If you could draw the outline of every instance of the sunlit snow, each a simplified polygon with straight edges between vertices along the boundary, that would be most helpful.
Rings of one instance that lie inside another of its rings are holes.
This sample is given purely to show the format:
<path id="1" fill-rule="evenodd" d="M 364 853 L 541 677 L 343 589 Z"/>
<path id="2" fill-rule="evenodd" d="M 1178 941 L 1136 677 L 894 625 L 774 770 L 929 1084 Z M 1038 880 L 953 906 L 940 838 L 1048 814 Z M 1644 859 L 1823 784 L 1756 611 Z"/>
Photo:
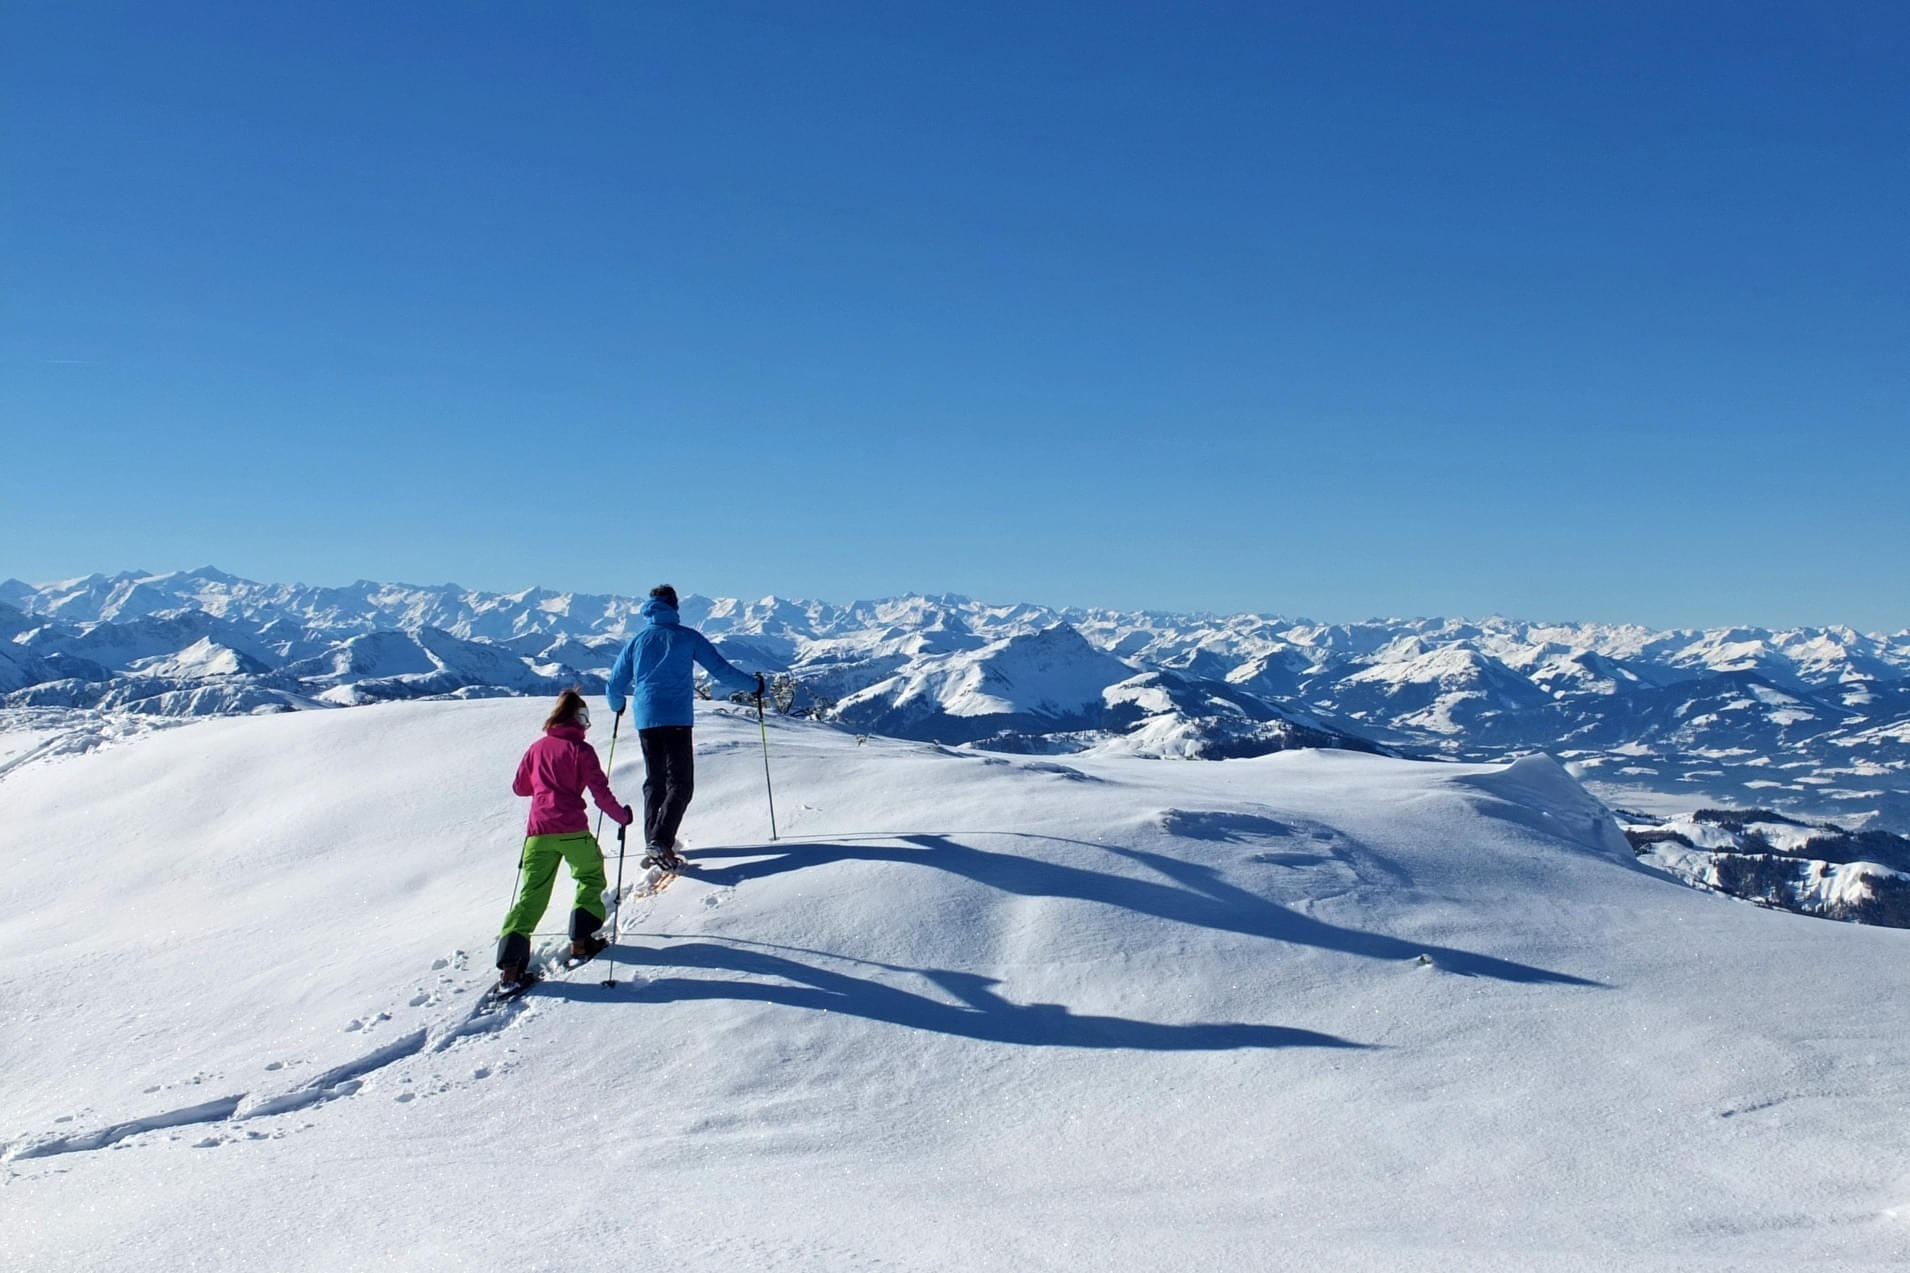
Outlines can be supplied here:
<path id="1" fill-rule="evenodd" d="M 523 826 L 509 778 L 546 705 L 507 698 L 213 720 L 20 762 L 0 776 L 10 907 L 0 938 L 0 1108 L 7 1267 L 116 1270 L 408 1268 L 1242 1270 L 1884 1268 L 1910 1259 L 1902 1125 L 1910 1090 L 1910 931 L 1827 923 L 1698 893 L 1638 864 L 1610 816 L 1550 759 L 1465 767 L 1315 750 L 1220 762 L 1012 758 L 771 719 L 766 734 L 782 839 L 769 841 L 762 736 L 753 713 L 703 708 L 698 796 L 685 832 L 699 870 L 653 898 L 627 901 L 614 957 L 558 977 L 502 1014 L 474 1018 Z M 611 772 L 619 795 L 636 796 L 642 767 L 627 735 Z"/>

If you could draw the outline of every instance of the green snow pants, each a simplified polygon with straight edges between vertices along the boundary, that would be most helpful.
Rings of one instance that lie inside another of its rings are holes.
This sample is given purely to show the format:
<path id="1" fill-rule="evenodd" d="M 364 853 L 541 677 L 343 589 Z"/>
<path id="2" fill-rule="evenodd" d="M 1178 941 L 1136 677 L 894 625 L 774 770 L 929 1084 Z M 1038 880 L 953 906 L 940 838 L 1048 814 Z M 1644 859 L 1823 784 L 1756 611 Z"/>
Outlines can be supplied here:
<path id="1" fill-rule="evenodd" d="M 527 940 L 542 919 L 549 904 L 559 860 L 567 862 L 576 889 L 569 933 L 574 941 L 593 935 L 608 916 L 602 895 L 608 886 L 600 846 L 589 832 L 529 836 L 524 842 L 520 863 L 522 873 L 517 900 L 505 918 L 501 936 L 507 939 L 515 935 Z"/>

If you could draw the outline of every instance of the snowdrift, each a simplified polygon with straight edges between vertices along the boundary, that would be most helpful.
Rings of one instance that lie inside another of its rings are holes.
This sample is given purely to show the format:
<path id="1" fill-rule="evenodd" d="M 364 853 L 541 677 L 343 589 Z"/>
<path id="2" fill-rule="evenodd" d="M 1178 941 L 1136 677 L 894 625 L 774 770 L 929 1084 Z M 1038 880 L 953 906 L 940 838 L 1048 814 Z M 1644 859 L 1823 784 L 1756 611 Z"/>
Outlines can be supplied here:
<path id="1" fill-rule="evenodd" d="M 698 799 L 685 830 L 697 873 L 624 908 L 613 989 L 605 961 L 553 980 L 506 1012 L 474 1018 L 523 823 L 508 780 L 544 711 L 541 701 L 481 699 L 208 721 L 72 756 L 32 738 L 0 746 L 9 920 L 0 933 L 1 1262 L 10 1268 L 618 1269 L 1605 1269 L 1892 1266 L 1910 1257 L 1910 1172 L 1903 1155 L 1910 932 L 1832 924 L 1700 894 L 1641 866 L 1607 812 L 1549 758 L 1496 767 L 1420 764 L 1351 752 L 1297 751 L 1224 762 L 1011 758 L 773 721 L 768 736 L 782 839 L 770 843 L 756 719 L 703 705 Z M 626 736 L 611 768 L 619 795 L 637 797 L 641 762 Z M 562 879 L 543 941 L 554 948 L 566 904 Z"/>

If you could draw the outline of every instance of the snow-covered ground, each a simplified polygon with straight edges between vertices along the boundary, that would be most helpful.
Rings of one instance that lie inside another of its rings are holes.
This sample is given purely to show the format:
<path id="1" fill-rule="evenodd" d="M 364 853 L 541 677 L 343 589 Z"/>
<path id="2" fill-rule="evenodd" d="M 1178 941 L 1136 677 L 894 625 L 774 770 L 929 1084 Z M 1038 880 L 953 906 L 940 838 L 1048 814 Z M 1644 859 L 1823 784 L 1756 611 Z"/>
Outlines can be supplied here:
<path id="1" fill-rule="evenodd" d="M 1698 893 L 1640 866 L 1604 810 L 1544 757 L 1499 767 L 1418 764 L 1346 752 L 1299 751 L 1229 762 L 1008 758 L 771 722 L 780 842 L 769 842 L 757 721 L 716 708 L 701 717 L 699 791 L 685 833 L 700 874 L 626 908 L 614 989 L 601 962 L 560 977 L 498 1016 L 475 1019 L 524 817 L 508 781 L 546 706 L 507 698 L 219 719 L 17 764 L 0 777 L 7 921 L 0 929 L 0 1267 L 33 1269 L 1202 1269 L 1465 1270 L 1899 1268 L 1910 1258 L 1910 931 L 1827 923 Z M 626 736 L 611 777 L 625 799 L 639 797 L 640 760 Z M 562 876 L 546 929 L 562 927 Z M 6 739 L 0 761 L 40 745 Z"/>
<path id="2" fill-rule="evenodd" d="M 41 754 L 43 750 L 58 734 L 57 730 L 40 725 L 23 727 L 0 732 L 0 766 L 22 763 L 28 758 Z M 23 717 L 26 713 L 12 713 Z"/>

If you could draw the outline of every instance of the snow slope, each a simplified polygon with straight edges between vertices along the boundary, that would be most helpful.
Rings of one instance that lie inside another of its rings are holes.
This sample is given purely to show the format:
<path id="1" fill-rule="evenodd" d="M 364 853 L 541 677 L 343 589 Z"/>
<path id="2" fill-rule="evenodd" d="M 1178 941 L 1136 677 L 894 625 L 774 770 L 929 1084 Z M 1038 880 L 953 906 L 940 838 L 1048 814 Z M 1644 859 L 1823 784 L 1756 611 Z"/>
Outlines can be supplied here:
<path id="1" fill-rule="evenodd" d="M 1888 1269 L 1909 1260 L 1910 931 L 1827 923 L 1700 894 L 1639 866 L 1607 814 L 1549 759 L 1457 767 L 1317 750 L 1202 764 L 1110 758 L 1018 759 L 771 722 L 781 842 L 769 844 L 756 720 L 703 705 L 698 799 L 685 830 L 702 872 L 627 908 L 614 990 L 596 965 L 550 984 L 499 1016 L 473 1020 L 524 817 L 508 781 L 545 705 L 484 699 L 214 720 L 79 754 L 27 760 L 0 776 L 8 920 L 0 932 L 1 1265 L 10 1269 L 1015 1269 Z M 634 798 L 641 764 L 625 738 L 611 780 Z"/>

